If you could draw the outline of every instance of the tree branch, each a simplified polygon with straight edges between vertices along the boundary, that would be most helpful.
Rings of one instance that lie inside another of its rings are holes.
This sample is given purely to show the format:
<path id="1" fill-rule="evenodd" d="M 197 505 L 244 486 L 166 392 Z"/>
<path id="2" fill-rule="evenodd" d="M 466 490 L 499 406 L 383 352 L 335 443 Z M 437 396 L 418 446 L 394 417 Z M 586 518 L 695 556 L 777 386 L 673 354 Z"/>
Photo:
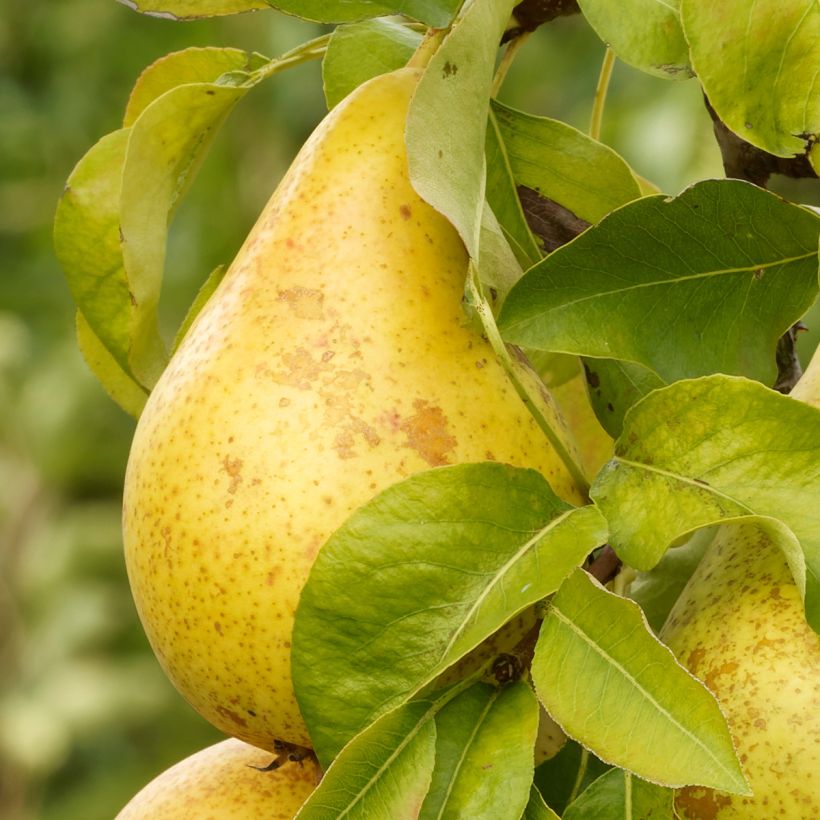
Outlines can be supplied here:
<path id="1" fill-rule="evenodd" d="M 770 176 L 775 173 L 794 178 L 817 178 L 817 174 L 812 167 L 806 154 L 788 158 L 778 157 L 752 145 L 730 130 L 720 119 L 705 96 L 704 101 L 713 123 L 715 136 L 721 151 L 725 173 L 727 177 L 749 181 L 761 187 L 766 187 Z"/>
<path id="2" fill-rule="evenodd" d="M 517 24 L 505 32 L 502 43 L 514 39 L 523 33 L 535 31 L 540 25 L 549 22 L 558 17 L 576 14 L 580 12 L 577 0 L 524 0 L 513 9 L 513 18 Z"/>

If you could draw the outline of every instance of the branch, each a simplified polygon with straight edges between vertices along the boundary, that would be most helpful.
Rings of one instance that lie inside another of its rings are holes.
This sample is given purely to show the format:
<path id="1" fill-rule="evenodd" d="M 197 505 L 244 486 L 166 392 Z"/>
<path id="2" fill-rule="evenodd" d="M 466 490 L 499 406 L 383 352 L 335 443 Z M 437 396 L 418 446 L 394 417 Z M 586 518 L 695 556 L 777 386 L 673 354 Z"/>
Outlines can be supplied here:
<path id="1" fill-rule="evenodd" d="M 588 573 L 602 584 L 606 584 L 615 577 L 621 566 L 621 562 L 611 546 L 606 545 L 588 566 L 585 568 Z"/>
<path id="2" fill-rule="evenodd" d="M 806 326 L 801 322 L 796 322 L 778 341 L 776 351 L 776 360 L 778 371 L 778 377 L 772 388 L 782 393 L 789 393 L 801 377 L 803 372 L 796 349 L 796 340 L 799 332 L 807 330 Z"/>
<path id="3" fill-rule="evenodd" d="M 806 154 L 786 158 L 776 156 L 748 143 L 728 128 L 720 119 L 704 95 L 705 104 L 713 122 L 714 133 L 722 154 L 724 169 L 727 177 L 745 180 L 765 188 L 771 175 L 778 174 L 793 178 L 817 178 L 817 174 L 812 167 Z"/>
<path id="4" fill-rule="evenodd" d="M 558 17 L 576 14 L 580 12 L 577 0 L 523 0 L 513 10 L 513 19 L 516 24 L 505 32 L 502 43 L 512 40 L 524 33 L 534 31 L 541 25 L 551 21 Z"/>
<path id="5" fill-rule="evenodd" d="M 532 189 L 518 184 L 517 191 L 529 229 L 542 241 L 544 250 L 548 253 L 573 239 L 588 227 L 590 223 L 578 217 L 570 210 Z"/>

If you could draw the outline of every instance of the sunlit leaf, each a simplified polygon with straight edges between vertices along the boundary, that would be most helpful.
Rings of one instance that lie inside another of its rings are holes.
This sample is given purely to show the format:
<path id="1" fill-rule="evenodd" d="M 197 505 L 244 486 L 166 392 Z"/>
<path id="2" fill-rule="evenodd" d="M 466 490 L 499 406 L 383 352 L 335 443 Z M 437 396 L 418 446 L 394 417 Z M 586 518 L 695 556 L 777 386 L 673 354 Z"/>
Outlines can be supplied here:
<path id="1" fill-rule="evenodd" d="M 246 71 L 256 67 L 262 58 L 241 50 L 232 48 L 191 48 L 167 54 L 150 65 L 141 73 L 130 94 L 124 117 L 124 126 L 129 127 L 145 109 L 152 102 L 164 93 L 179 85 L 193 83 L 214 82 L 223 74 L 234 71 Z"/>
<path id="2" fill-rule="evenodd" d="M 517 190 L 513 171 L 494 111 L 490 109 L 486 138 L 487 182 L 486 192 L 487 200 L 497 218 L 506 238 L 520 265 L 526 269 L 540 260 L 542 255 L 537 242 L 528 226 Z"/>
<path id="3" fill-rule="evenodd" d="M 675 198 L 644 197 L 619 209 L 532 268 L 511 291 L 498 320 L 505 340 L 527 347 L 636 362 L 653 370 L 665 381 L 719 372 L 746 375 L 772 385 L 776 376 L 775 355 L 777 340 L 810 307 L 818 292 L 817 248 L 820 220 L 814 214 L 750 184 L 735 180 L 711 180 L 696 184 Z"/>
<path id="4" fill-rule="evenodd" d="M 356 512 L 322 547 L 302 593 L 293 634 L 292 673 L 299 703 L 320 759 L 330 760 L 347 740 L 381 713 L 409 697 L 522 610 L 556 590 L 567 574 L 607 537 L 601 517 L 594 507 L 573 508 L 558 499 L 540 473 L 489 462 L 441 468 L 418 474 L 386 490 Z"/>
<path id="5" fill-rule="evenodd" d="M 807 618 L 817 629 L 820 624 L 820 454 L 820 410 L 746 379 L 719 375 L 677 383 L 651 393 L 627 414 L 623 432 L 616 444 L 614 459 L 605 466 L 593 485 L 592 495 L 610 523 L 612 544 L 626 562 L 645 571 L 654 566 L 674 540 L 692 530 L 724 520 L 750 516 L 759 517 L 785 553 L 799 588 L 805 590 Z"/>
<path id="6" fill-rule="evenodd" d="M 361 20 L 394 13 L 401 13 L 436 28 L 445 28 L 450 22 L 463 0 L 385 0 L 381 2 L 374 0 L 269 0 L 271 6 L 303 18 L 328 23 L 341 23 Z"/>
<path id="7" fill-rule="evenodd" d="M 530 795 L 522 820 L 559 820 L 559 816 L 547 805 L 537 788 L 533 785 L 530 791 Z"/>
<path id="8" fill-rule="evenodd" d="M 539 707 L 530 686 L 520 681 L 501 689 L 482 684 L 474 685 L 444 707 L 436 716 L 436 763 L 429 792 L 418 816 L 422 819 L 491 817 L 495 820 L 519 820 L 527 803 L 533 775 L 533 749 L 537 728 Z"/>
<path id="9" fill-rule="evenodd" d="M 641 196 L 640 188 L 629 166 L 615 151 L 563 122 L 518 111 L 493 100 L 492 109 L 499 137 L 503 143 L 509 165 L 515 181 L 558 203 L 578 217 L 589 222 L 596 222 L 611 211 Z"/>
<path id="10" fill-rule="evenodd" d="M 328 108 L 332 108 L 357 87 L 370 78 L 404 66 L 417 48 L 422 38 L 421 34 L 397 22 L 387 19 L 376 19 L 363 22 L 340 26 L 332 33 L 322 65 L 323 86 Z"/>
<path id="11" fill-rule="evenodd" d="M 139 417 L 147 399 L 147 392 L 125 372 L 106 347 L 102 344 L 81 313 L 77 310 L 76 321 L 78 346 L 87 364 L 112 399 L 127 413 L 135 418 Z"/>
<path id="12" fill-rule="evenodd" d="M 820 134 L 820 95 L 817 84 L 820 67 L 820 5 L 814 0 L 681 0 L 681 12 L 685 33 L 690 45 L 692 64 L 710 102 L 724 123 L 746 141 L 778 156 L 801 154 Z"/>
<path id="13" fill-rule="evenodd" d="M 247 92 L 247 88 L 218 85 L 214 83 L 196 83 L 178 86 L 155 100 L 138 117 L 130 131 L 122 178 L 122 190 L 120 198 L 120 229 L 124 262 L 130 287 L 136 302 L 131 363 L 136 376 L 147 386 L 152 386 L 164 368 L 165 359 L 157 354 L 153 341 L 156 336 L 156 313 L 164 271 L 167 230 L 171 213 L 195 175 L 216 132 L 235 104 Z"/>
<path id="14" fill-rule="evenodd" d="M 269 4 L 263 0 L 117 0 L 138 12 L 152 16 L 175 20 L 182 20 L 227 15 L 269 8 Z"/>
<path id="15" fill-rule="evenodd" d="M 485 160 L 484 149 L 489 95 L 499 41 L 509 20 L 515 0 L 502 0 L 496 3 L 475 2 L 468 5 L 430 61 L 415 93 L 408 116 L 407 140 L 410 175 L 413 186 L 421 196 L 449 219 L 458 230 L 471 256 L 478 259 L 479 235 L 485 191 Z"/>
<path id="16" fill-rule="evenodd" d="M 588 747 L 600 758 L 657 783 L 669 786 L 696 784 L 749 794 L 724 717 L 709 690 L 678 664 L 670 650 L 653 637 L 636 603 L 609 593 L 582 570 L 575 569 L 552 600 L 542 626 L 531 671 L 539 698 L 566 733 Z"/>
<path id="17" fill-rule="evenodd" d="M 436 728 L 433 718 L 440 707 L 434 702 L 425 700 L 407 704 L 384 716 L 351 741 L 324 775 L 320 785 L 297 814 L 298 820 L 327 820 L 340 817 L 363 820 L 381 817 L 399 820 L 415 820 L 428 789 L 435 761 Z"/>
<path id="18" fill-rule="evenodd" d="M 55 249 L 64 272 L 73 298 L 89 327 L 125 373 L 132 373 L 130 360 L 134 319 L 137 304 L 124 270 L 120 238 L 119 211 L 122 171 L 130 133 L 130 129 L 122 129 L 104 137 L 89 150 L 71 173 L 56 212 L 54 234 Z"/>
<path id="19" fill-rule="evenodd" d="M 692 74 L 688 58 L 688 47 L 682 31 L 679 12 L 680 0 L 623 0 L 616 4 L 602 0 L 578 0 L 583 15 L 605 43 L 610 46 L 621 60 L 646 72 L 668 79 L 688 79 Z"/>

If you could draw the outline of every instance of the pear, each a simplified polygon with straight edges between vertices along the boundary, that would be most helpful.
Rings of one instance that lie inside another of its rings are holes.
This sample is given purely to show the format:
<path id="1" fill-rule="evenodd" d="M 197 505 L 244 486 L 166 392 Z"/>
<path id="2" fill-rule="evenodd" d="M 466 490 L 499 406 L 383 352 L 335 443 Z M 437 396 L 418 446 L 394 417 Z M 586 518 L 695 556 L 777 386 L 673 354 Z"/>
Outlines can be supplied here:
<path id="1" fill-rule="evenodd" d="M 780 548 L 752 524 L 723 526 L 668 616 L 661 636 L 681 662 L 716 695 L 726 716 L 745 773 L 754 796 L 743 797 L 700 787 L 688 787 L 676 793 L 678 815 L 693 820 L 761 819 L 813 820 L 820 817 L 820 792 L 817 787 L 817 775 L 820 770 L 820 638 L 807 624 L 800 595 Z"/>
<path id="2" fill-rule="evenodd" d="M 580 371 L 570 379 L 550 388 L 552 395 L 560 410 L 577 450 L 584 473 L 589 479 L 594 478 L 606 462 L 611 459 L 614 449 L 614 441 L 600 424 L 591 405 L 587 391 L 585 375 Z"/>
<path id="3" fill-rule="evenodd" d="M 421 470 L 454 463 L 494 460 L 541 471 L 558 495 L 572 503 L 584 500 L 563 464 L 533 420 L 484 339 L 465 322 L 461 304 L 468 259 L 463 245 L 452 226 L 415 194 L 409 182 L 403 124 L 420 71 L 410 67 L 368 81 L 331 112 L 301 150 L 220 285 L 187 334 L 146 404 L 135 434 L 124 489 L 124 537 L 127 568 L 136 605 L 152 647 L 170 679 L 197 710 L 222 731 L 269 750 L 277 739 L 311 745 L 290 684 L 291 627 L 300 592 L 320 546 L 351 512 L 387 486 Z"/>
<path id="4" fill-rule="evenodd" d="M 264 817 L 268 820 L 291 820 L 316 786 L 320 778 L 320 770 L 314 758 L 310 757 L 300 762 L 288 762 L 273 771 L 259 771 L 271 763 L 271 754 L 234 739 L 228 739 L 207 748 L 187 758 L 161 774 L 142 789 L 117 815 L 117 820 L 187 820 L 191 818 L 214 818 L 220 820 L 245 820 Z"/>

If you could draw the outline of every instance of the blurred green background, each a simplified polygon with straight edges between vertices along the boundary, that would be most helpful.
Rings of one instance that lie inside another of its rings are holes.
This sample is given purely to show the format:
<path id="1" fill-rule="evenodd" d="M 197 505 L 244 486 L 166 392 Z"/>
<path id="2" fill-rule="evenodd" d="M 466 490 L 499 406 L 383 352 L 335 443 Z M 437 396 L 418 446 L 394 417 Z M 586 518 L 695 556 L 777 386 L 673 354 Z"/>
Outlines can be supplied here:
<path id="1" fill-rule="evenodd" d="M 74 342 L 73 307 L 51 247 L 51 220 L 65 180 L 77 159 L 102 135 L 118 127 L 130 87 L 143 67 L 167 52 L 194 45 L 234 46 L 272 56 L 322 32 L 322 28 L 272 11 L 186 24 L 139 16 L 114 0 L 0 0 L 0 491 L 0 816 L 6 820 L 93 820 L 109 818 L 156 773 L 220 736 L 186 706 L 160 672 L 137 622 L 120 553 L 120 493 L 133 423 L 109 400 L 82 363 Z M 170 338 L 202 279 L 217 263 L 229 262 L 296 150 L 324 112 L 319 63 L 274 77 L 248 95 L 222 131 L 171 231 L 163 305 L 164 329 Z M 696 82 L 664 82 L 617 64 L 601 136 L 641 172 L 671 194 L 698 178 L 721 175 L 719 156 Z M 565 18 L 537 32 L 521 51 L 500 96 L 509 104 L 586 128 L 604 47 L 581 18 Z"/>

